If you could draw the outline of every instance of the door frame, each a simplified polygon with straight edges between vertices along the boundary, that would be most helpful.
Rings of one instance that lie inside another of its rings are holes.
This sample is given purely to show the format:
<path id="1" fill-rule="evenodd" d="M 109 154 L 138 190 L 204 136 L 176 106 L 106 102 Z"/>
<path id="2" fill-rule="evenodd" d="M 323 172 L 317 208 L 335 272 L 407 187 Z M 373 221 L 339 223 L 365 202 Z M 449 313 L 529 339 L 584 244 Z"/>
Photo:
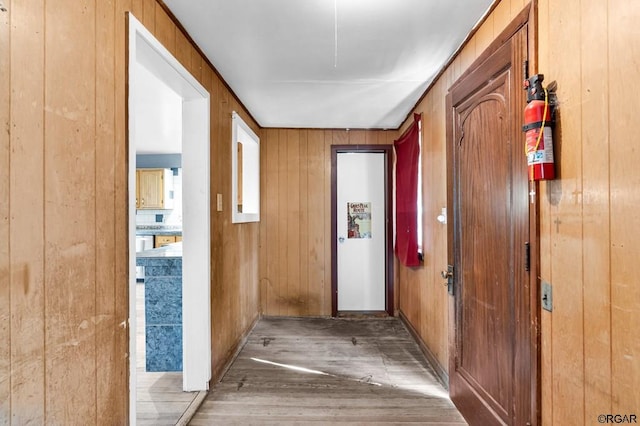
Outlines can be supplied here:
<path id="1" fill-rule="evenodd" d="M 139 77 L 137 71 L 141 66 L 150 71 L 182 97 L 183 226 L 183 283 L 188 282 L 182 289 L 183 391 L 204 391 L 208 389 L 211 378 L 211 349 L 210 288 L 211 279 L 210 234 L 210 94 L 198 81 L 129 11 L 127 16 L 127 95 L 126 114 L 128 122 L 127 135 L 128 188 L 129 194 L 128 203 L 129 303 L 129 422 L 134 426 L 136 422 L 136 387 L 137 383 L 136 362 L 136 281 L 135 274 L 136 258 L 135 243 L 136 225 L 135 221 L 136 211 L 135 197 L 136 189 L 136 97 L 134 88 Z"/>
<path id="2" fill-rule="evenodd" d="M 338 153 L 383 153 L 385 157 L 385 195 L 386 199 L 385 216 L 385 232 L 386 236 L 385 259 L 385 292 L 386 296 L 385 311 L 390 316 L 394 315 L 393 263 L 393 257 L 392 194 L 392 186 L 391 181 L 393 166 L 392 157 L 393 145 L 331 145 L 331 269 L 332 317 L 336 317 L 338 313 L 337 307 L 338 303 L 337 244 L 337 157 Z"/>
<path id="3" fill-rule="evenodd" d="M 453 99 L 452 92 L 468 77 L 484 64 L 484 62 L 524 26 L 528 24 L 527 47 L 528 62 L 520 67 L 524 72 L 525 66 L 529 76 L 537 71 L 537 0 L 532 0 L 523 9 L 496 38 L 487 48 L 451 86 L 445 99 L 446 121 L 447 198 L 447 222 L 453 225 L 447 228 L 447 247 L 448 263 L 453 266 L 455 262 L 454 242 L 455 244 L 453 202 L 455 197 L 453 185 L 454 174 L 453 165 L 454 156 Z M 531 426 L 541 425 L 541 347 L 540 324 L 541 319 L 540 290 L 540 242 L 539 219 L 539 183 L 535 182 L 529 189 L 535 193 L 534 202 L 529 204 L 529 222 L 530 268 L 528 285 L 529 303 L 529 349 L 528 353 L 530 360 L 530 410 Z M 456 300 L 459 289 L 454 287 L 454 294 L 449 299 L 449 369 L 450 375 L 455 365 Z M 524 115 L 521 111 L 513 121 L 520 124 Z M 518 64 L 514 64 L 514 70 L 518 69 Z M 515 344 L 521 345 L 522 341 Z"/>

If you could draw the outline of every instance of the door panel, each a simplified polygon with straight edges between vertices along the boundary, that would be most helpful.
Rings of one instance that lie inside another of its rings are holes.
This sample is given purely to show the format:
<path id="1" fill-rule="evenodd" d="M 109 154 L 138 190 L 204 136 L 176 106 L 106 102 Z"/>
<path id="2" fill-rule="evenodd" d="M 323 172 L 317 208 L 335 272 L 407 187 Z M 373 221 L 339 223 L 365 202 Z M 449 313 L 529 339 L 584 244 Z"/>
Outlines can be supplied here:
<path id="1" fill-rule="evenodd" d="M 450 396 L 471 425 L 491 425 L 495 424 L 524 425 L 531 422 L 532 392 L 536 385 L 520 379 L 531 369 L 530 310 L 528 286 L 529 278 L 524 261 L 524 247 L 528 239 L 529 219 L 526 165 L 518 109 L 524 107 L 524 93 L 520 88 L 522 59 L 526 56 L 527 25 L 526 24 L 481 64 L 455 84 L 449 93 L 450 165 L 453 171 L 450 197 L 453 209 L 453 246 L 451 262 L 454 266 L 455 308 L 452 346 L 450 356 Z"/>
<path id="2" fill-rule="evenodd" d="M 337 245 L 337 269 L 338 311 L 384 311 L 386 306 L 385 275 L 385 250 L 386 246 L 385 217 L 386 204 L 385 199 L 385 153 L 337 153 L 337 198 L 336 215 L 338 244 Z"/>
<path id="3" fill-rule="evenodd" d="M 459 195 L 457 208 L 459 228 L 459 240 L 460 260 L 456 269 L 460 274 L 460 321 L 458 347 L 459 351 L 458 370 L 477 392 L 481 392 L 502 417 L 507 417 L 512 376 L 512 303 L 512 285 L 509 275 L 509 199 L 508 195 L 509 167 L 509 146 L 506 142 L 494 147 L 494 141 L 508 141 L 505 122 L 495 117 L 505 117 L 505 100 L 503 95 L 509 74 L 502 74 L 487 94 L 480 94 L 460 111 L 462 121 L 459 125 L 464 136 L 459 143 Z"/>

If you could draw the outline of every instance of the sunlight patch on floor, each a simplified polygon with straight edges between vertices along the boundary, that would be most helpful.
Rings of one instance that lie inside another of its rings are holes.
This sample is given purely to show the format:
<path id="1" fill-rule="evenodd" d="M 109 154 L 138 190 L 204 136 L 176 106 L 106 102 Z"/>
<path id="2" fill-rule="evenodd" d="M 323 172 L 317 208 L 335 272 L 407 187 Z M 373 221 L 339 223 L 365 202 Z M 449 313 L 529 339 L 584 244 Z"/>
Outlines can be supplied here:
<path id="1" fill-rule="evenodd" d="M 253 361 L 265 364 L 276 366 L 295 371 L 300 372 L 319 375 L 323 375 L 330 376 L 330 374 L 321 371 L 308 369 L 303 367 L 294 366 L 294 365 L 283 364 L 266 360 L 255 358 L 251 358 Z"/>
<path id="2" fill-rule="evenodd" d="M 391 380 L 379 382 L 371 380 L 371 375 L 357 378 L 346 376 L 333 374 L 290 364 L 285 364 L 258 358 L 252 357 L 251 361 L 274 366 L 298 372 L 344 379 L 375 386 L 385 386 L 417 393 L 423 396 L 449 400 L 449 394 L 442 386 L 433 384 L 426 378 L 417 375 L 412 377 L 404 383 L 395 383 Z"/>

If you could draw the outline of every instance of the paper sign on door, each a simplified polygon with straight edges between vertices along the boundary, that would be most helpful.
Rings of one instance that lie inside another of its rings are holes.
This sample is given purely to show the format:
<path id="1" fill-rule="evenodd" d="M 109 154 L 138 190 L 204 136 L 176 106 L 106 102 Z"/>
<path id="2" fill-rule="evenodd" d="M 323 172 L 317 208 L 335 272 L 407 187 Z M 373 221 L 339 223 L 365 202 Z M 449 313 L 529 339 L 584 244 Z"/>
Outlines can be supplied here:
<path id="1" fill-rule="evenodd" d="M 347 202 L 348 220 L 348 239 L 356 238 L 354 239 L 363 238 L 372 238 L 371 231 L 371 202 L 362 203 L 364 202 Z"/>

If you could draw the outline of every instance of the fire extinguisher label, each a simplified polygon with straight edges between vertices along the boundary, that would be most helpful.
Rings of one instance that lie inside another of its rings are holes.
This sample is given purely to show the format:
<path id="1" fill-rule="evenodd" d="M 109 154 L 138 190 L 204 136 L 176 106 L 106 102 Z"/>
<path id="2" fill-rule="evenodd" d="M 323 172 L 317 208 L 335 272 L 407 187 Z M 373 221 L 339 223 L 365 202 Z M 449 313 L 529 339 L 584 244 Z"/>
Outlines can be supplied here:
<path id="1" fill-rule="evenodd" d="M 531 129 L 526 134 L 527 156 L 527 163 L 529 166 L 538 164 L 549 163 L 553 163 L 554 161 L 552 141 L 552 129 L 545 126 L 543 136 L 536 150 L 536 145 L 539 135 L 540 129 Z"/>

